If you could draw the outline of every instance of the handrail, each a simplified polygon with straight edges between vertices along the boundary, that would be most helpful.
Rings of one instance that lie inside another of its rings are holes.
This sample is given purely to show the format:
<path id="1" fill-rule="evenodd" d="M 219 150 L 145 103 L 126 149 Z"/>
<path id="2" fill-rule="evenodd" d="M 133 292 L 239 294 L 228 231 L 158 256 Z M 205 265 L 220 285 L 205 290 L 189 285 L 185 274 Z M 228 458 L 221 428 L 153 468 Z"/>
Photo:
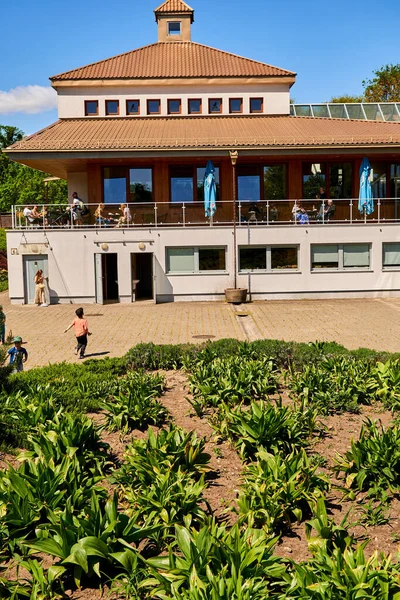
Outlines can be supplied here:
<path id="1" fill-rule="evenodd" d="M 95 229 L 112 228 L 153 228 L 203 226 L 222 226 L 233 225 L 234 205 L 233 200 L 217 200 L 216 211 L 212 218 L 206 217 L 203 202 L 173 202 L 106 204 L 91 203 L 85 205 L 85 211 L 67 204 L 51 204 L 29 205 L 15 205 L 11 207 L 12 229 L 62 229 L 91 228 Z M 269 225 L 325 225 L 326 223 L 351 224 L 391 223 L 400 221 L 400 198 L 375 198 L 373 213 L 359 212 L 359 198 L 338 199 L 332 200 L 333 208 L 327 212 L 331 199 L 242 200 L 236 201 L 237 226 Z"/>

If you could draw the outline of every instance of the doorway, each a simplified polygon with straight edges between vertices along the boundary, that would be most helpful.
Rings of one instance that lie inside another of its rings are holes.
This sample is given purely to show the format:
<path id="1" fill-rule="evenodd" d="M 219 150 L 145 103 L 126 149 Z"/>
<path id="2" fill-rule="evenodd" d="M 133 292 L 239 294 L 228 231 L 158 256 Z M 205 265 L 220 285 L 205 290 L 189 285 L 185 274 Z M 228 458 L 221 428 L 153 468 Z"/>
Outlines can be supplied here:
<path id="1" fill-rule="evenodd" d="M 44 277 L 48 277 L 48 257 L 45 255 L 39 255 L 37 256 L 23 256 L 24 272 L 24 302 L 27 304 L 34 304 L 36 285 L 34 281 L 35 275 L 40 268 L 43 272 Z"/>
<path id="2" fill-rule="evenodd" d="M 117 253 L 105 253 L 103 254 L 95 254 L 95 271 L 96 293 L 96 303 L 102 304 L 115 302 L 119 302 L 118 270 L 118 257 Z"/>
<path id="3" fill-rule="evenodd" d="M 131 255 L 132 265 L 132 301 L 149 300 L 154 299 L 153 278 L 153 253 L 134 253 Z"/>

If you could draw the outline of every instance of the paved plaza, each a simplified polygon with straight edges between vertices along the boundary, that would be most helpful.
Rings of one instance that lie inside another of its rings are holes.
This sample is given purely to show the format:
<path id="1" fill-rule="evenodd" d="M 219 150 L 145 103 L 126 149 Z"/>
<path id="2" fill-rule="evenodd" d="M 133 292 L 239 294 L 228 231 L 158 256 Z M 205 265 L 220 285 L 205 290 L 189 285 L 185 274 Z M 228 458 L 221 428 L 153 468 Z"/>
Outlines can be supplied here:
<path id="1" fill-rule="evenodd" d="M 267 338 L 308 342 L 318 340 L 334 340 L 350 349 L 366 347 L 378 350 L 400 351 L 399 329 L 400 311 L 400 299 L 359 299 L 355 300 L 323 300 L 275 301 L 257 302 L 235 307 L 222 302 L 204 302 L 176 303 L 155 305 L 150 303 L 95 305 L 83 305 L 93 336 L 89 338 L 87 356 L 120 356 L 139 342 L 169 343 L 198 342 L 207 339 L 236 338 L 241 340 Z M 7 317 L 6 330 L 22 336 L 30 356 L 26 367 L 40 366 L 61 361 L 77 361 L 73 351 L 74 341 L 72 330 L 64 335 L 63 331 L 74 318 L 75 305 L 55 305 L 44 308 L 10 305 L 7 292 L 0 294 L 0 299 Z"/>

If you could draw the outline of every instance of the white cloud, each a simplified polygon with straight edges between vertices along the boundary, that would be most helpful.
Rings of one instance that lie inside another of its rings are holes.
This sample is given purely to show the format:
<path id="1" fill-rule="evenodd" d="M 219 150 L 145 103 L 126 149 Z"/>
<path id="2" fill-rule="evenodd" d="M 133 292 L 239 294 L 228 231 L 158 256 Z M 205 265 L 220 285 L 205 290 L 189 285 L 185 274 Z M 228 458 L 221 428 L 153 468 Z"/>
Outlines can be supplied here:
<path id="1" fill-rule="evenodd" d="M 36 114 L 51 110 L 57 107 L 57 95 L 54 88 L 34 85 L 16 87 L 8 91 L 0 91 L 0 114 L 20 113 L 31 114 Z"/>

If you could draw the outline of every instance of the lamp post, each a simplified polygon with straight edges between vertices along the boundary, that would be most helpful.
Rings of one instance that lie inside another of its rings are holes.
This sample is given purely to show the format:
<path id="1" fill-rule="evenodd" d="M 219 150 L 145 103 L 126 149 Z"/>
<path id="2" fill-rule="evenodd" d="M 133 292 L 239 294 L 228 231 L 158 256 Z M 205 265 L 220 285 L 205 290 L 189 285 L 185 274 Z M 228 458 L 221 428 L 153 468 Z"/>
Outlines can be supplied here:
<path id="1" fill-rule="evenodd" d="M 233 235 L 234 257 L 234 288 L 237 288 L 237 253 L 236 230 L 236 222 L 237 218 L 236 205 L 236 198 L 237 194 L 236 189 L 236 166 L 238 158 L 238 150 L 230 150 L 229 152 L 232 166 L 233 188 Z"/>

